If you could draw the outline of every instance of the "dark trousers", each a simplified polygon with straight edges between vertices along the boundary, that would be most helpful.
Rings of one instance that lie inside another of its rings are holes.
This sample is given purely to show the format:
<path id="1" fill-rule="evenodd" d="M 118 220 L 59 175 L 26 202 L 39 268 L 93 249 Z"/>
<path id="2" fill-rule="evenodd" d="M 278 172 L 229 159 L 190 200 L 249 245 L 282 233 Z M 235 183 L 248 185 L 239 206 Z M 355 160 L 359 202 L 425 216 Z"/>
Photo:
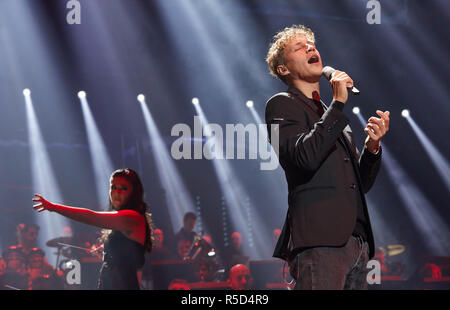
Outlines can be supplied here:
<path id="1" fill-rule="evenodd" d="M 363 241 L 361 237 L 351 236 L 345 246 L 341 247 L 317 247 L 306 250 L 298 254 L 290 263 L 290 274 L 296 281 L 295 290 L 318 290 L 367 289 L 368 284 L 366 279 L 368 271 L 367 267 L 368 257 L 368 243 Z"/>

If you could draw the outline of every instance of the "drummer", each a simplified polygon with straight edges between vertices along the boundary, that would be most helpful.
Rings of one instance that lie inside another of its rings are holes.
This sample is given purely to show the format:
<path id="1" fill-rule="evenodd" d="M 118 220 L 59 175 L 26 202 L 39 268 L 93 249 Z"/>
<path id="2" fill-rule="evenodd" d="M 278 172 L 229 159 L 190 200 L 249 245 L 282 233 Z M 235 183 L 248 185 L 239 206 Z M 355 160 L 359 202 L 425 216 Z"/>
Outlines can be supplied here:
<path id="1" fill-rule="evenodd" d="M 32 224 L 24 224 L 22 223 L 17 226 L 17 238 L 20 246 L 27 259 L 27 268 L 30 268 L 29 263 L 31 256 L 37 253 L 45 253 L 37 247 L 37 240 L 40 228 L 38 225 Z M 41 262 L 42 266 L 42 274 L 50 274 L 54 272 L 53 266 L 49 263 L 45 256 L 38 258 L 43 261 Z"/>
<path id="2" fill-rule="evenodd" d="M 36 248 L 37 239 L 39 231 L 39 226 L 33 224 L 29 224 L 19 223 L 16 228 L 16 235 L 18 243 L 12 247 L 17 251 L 20 250 L 24 257 L 24 266 L 23 268 L 26 272 L 28 268 L 28 255 L 32 252 L 33 248 Z M 5 272 L 6 266 L 6 258 L 2 257 L 0 261 L 0 275 Z M 53 268 L 45 258 L 44 264 L 47 265 L 53 270 Z"/>
<path id="3" fill-rule="evenodd" d="M 22 250 L 21 246 L 11 246 L 3 251 L 2 256 L 2 269 L 0 273 L 0 289 L 28 289 L 28 277 L 26 265 L 26 258 Z"/>
<path id="4" fill-rule="evenodd" d="M 42 277 L 48 273 L 44 271 L 44 266 L 45 255 L 44 251 L 36 247 L 37 248 L 33 248 L 28 256 L 28 270 L 30 283 L 34 281 L 38 278 Z"/>
<path id="5" fill-rule="evenodd" d="M 63 287 L 62 271 L 58 270 L 56 274 L 53 273 L 53 268 L 51 269 L 45 266 L 45 252 L 39 248 L 35 247 L 31 251 L 28 256 L 28 284 L 30 290 L 45 290 L 62 289 Z"/>

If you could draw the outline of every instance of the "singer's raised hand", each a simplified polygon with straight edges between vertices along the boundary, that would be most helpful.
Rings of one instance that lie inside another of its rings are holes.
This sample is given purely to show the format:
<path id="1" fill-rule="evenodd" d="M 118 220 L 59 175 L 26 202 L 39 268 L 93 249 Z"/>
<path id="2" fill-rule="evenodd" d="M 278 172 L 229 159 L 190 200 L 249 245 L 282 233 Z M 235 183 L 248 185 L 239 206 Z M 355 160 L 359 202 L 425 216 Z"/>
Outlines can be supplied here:
<path id="1" fill-rule="evenodd" d="M 366 126 L 364 130 L 368 135 L 365 142 L 366 147 L 373 153 L 375 153 L 379 150 L 380 142 L 384 135 L 388 132 L 389 128 L 390 118 L 389 119 L 390 113 L 389 111 L 383 112 L 377 109 L 376 113 L 380 116 L 380 118 L 374 117 L 370 117 Z"/>
<path id="2" fill-rule="evenodd" d="M 45 211 L 46 210 L 50 211 L 54 211 L 54 204 L 43 198 L 41 195 L 36 194 L 33 196 L 38 197 L 33 199 L 33 202 L 37 202 L 38 204 L 33 206 L 33 209 L 39 212 Z"/>
<path id="3" fill-rule="evenodd" d="M 341 102 L 346 103 L 346 102 L 348 98 L 348 87 L 352 87 L 353 85 L 353 80 L 344 72 L 337 70 L 333 73 L 332 79 L 331 77 L 330 82 L 332 86 L 333 92 L 333 99 Z"/>

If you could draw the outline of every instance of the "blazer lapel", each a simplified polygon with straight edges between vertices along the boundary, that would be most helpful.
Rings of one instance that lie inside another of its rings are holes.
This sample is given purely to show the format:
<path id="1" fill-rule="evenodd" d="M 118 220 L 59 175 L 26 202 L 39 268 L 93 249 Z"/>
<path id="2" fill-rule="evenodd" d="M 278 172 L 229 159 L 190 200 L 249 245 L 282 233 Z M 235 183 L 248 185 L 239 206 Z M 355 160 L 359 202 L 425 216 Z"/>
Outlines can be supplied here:
<path id="1" fill-rule="evenodd" d="M 288 93 L 292 94 L 302 102 L 308 106 L 316 115 L 317 113 L 317 107 L 312 103 L 310 99 L 309 99 L 300 91 L 295 87 L 294 86 L 290 86 L 287 91 Z M 326 110 L 326 107 L 324 107 L 324 110 Z"/>
<path id="2" fill-rule="evenodd" d="M 351 130 L 349 125 L 347 125 L 344 129 L 340 138 L 339 139 L 340 141 L 347 149 L 353 156 L 357 161 L 358 159 L 358 157 L 356 153 L 356 148 L 354 142 L 354 138 Z"/>
<path id="3" fill-rule="evenodd" d="M 349 125 L 347 125 L 344 129 L 341 135 L 338 140 L 342 145 L 346 149 L 350 152 L 350 154 L 354 156 L 354 158 L 359 159 L 355 152 L 355 148 L 353 135 Z M 294 86 L 290 86 L 287 91 L 288 93 L 292 94 L 302 102 L 308 106 L 312 111 L 320 117 L 317 112 L 317 108 L 311 100 L 307 98 L 304 94 L 295 87 Z M 325 111 L 329 108 L 321 101 L 324 111 Z"/>

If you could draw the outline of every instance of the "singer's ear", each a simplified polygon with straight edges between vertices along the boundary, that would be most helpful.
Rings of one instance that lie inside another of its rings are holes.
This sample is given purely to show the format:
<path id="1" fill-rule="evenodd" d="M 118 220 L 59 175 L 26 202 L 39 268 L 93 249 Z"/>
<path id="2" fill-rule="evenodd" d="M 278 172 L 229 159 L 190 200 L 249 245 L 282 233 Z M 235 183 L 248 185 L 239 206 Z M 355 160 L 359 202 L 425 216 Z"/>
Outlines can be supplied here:
<path id="1" fill-rule="evenodd" d="M 278 65 L 280 66 L 277 66 L 277 70 L 278 74 L 282 76 L 286 76 L 290 73 L 286 66 L 282 65 Z"/>

